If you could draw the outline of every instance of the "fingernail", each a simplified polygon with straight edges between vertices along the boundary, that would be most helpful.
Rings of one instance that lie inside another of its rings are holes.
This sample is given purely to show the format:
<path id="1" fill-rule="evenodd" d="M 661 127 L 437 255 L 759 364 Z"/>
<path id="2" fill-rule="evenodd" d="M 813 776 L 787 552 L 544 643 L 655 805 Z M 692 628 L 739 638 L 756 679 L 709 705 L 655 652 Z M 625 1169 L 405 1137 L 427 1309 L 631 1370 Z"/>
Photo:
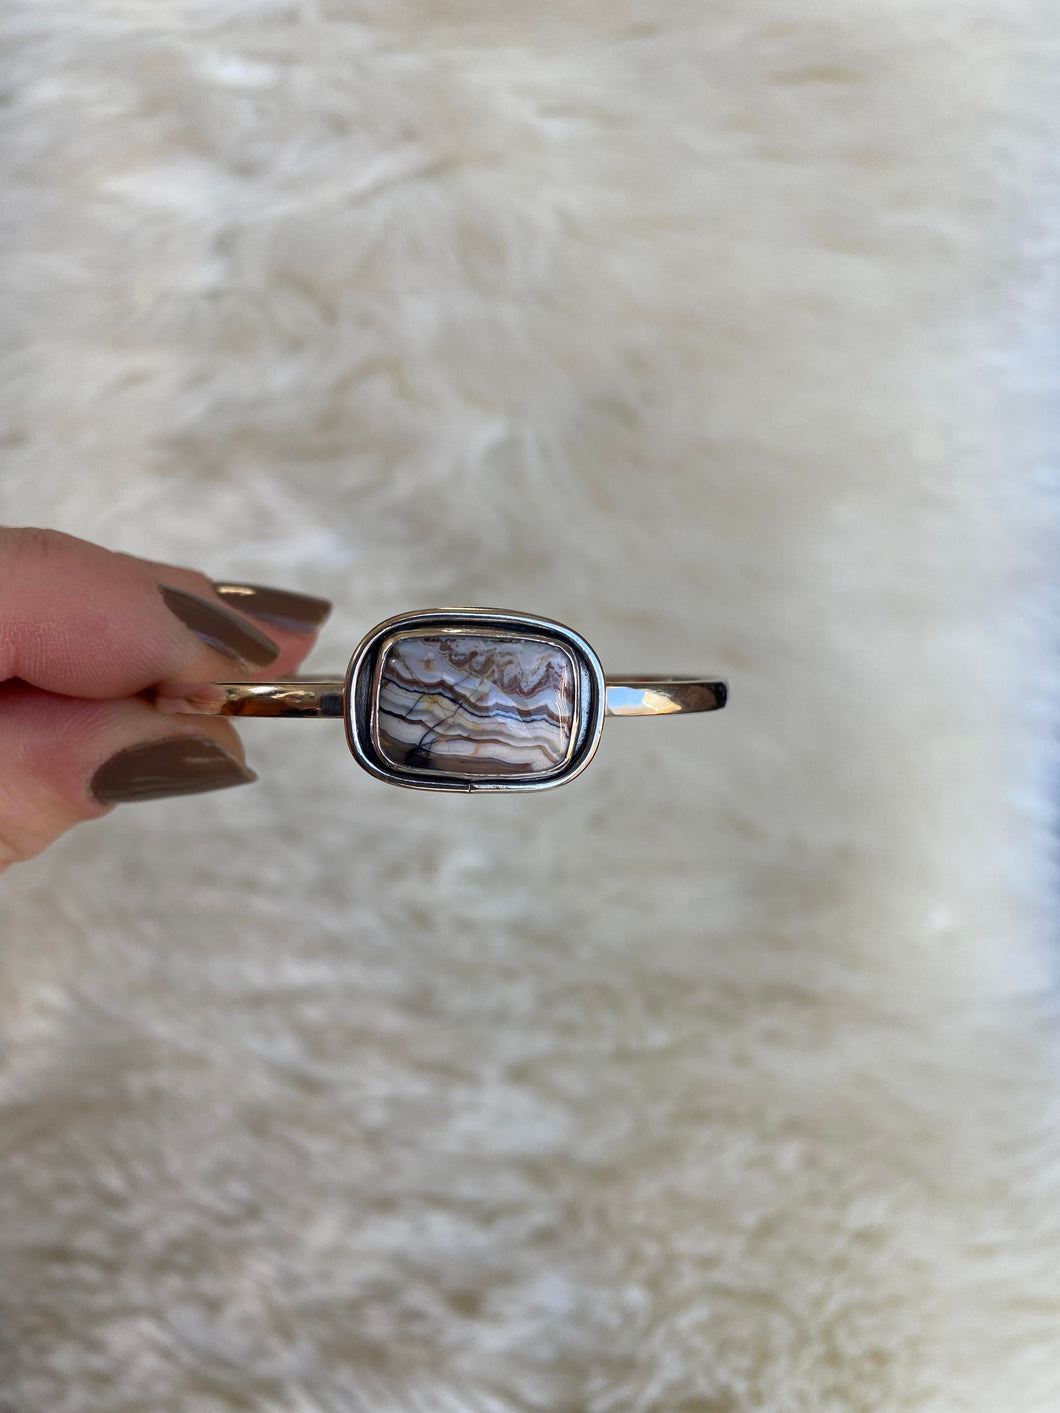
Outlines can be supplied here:
<path id="1" fill-rule="evenodd" d="M 333 605 L 325 599 L 264 585 L 227 582 L 214 582 L 213 587 L 216 593 L 234 608 L 289 631 L 300 632 L 312 632 L 319 628 L 330 614 Z"/>
<path id="2" fill-rule="evenodd" d="M 155 799 L 215 790 L 255 781 L 257 775 L 212 739 L 181 736 L 143 743 L 124 749 L 113 756 L 97 770 L 90 784 L 90 792 L 99 803 L 108 804 Z"/>
<path id="3" fill-rule="evenodd" d="M 275 661 L 280 652 L 279 647 L 260 630 L 237 615 L 192 593 L 165 585 L 159 585 L 160 591 L 170 610 L 206 644 L 249 669 L 262 668 Z"/>

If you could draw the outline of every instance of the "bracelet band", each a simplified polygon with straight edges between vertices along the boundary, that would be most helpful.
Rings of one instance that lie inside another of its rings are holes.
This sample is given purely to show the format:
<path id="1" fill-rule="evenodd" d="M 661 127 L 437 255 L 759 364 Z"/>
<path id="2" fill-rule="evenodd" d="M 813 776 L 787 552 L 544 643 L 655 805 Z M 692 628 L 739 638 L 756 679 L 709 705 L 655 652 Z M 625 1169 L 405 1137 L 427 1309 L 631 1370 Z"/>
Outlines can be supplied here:
<path id="1" fill-rule="evenodd" d="M 574 778 L 593 760 L 606 716 L 655 716 L 716 711 L 726 705 L 726 683 L 701 677 L 606 676 L 597 654 L 581 635 L 552 619 L 490 608 L 439 608 L 398 615 L 372 628 L 353 653 L 344 677 L 293 676 L 268 682 L 163 683 L 152 695 L 160 711 L 230 716 L 342 718 L 349 748 L 359 765 L 376 778 L 405 788 L 440 791 L 513 791 L 549 789 Z"/>
<path id="2" fill-rule="evenodd" d="M 170 684 L 154 696 L 160 711 L 229 716 L 343 718 L 344 681 L 340 679 L 293 677 L 266 683 L 216 682 L 205 684 Z M 715 711 L 724 707 L 728 692 L 724 682 L 695 678 L 609 677 L 605 679 L 605 715 L 609 717 L 661 715 Z"/>

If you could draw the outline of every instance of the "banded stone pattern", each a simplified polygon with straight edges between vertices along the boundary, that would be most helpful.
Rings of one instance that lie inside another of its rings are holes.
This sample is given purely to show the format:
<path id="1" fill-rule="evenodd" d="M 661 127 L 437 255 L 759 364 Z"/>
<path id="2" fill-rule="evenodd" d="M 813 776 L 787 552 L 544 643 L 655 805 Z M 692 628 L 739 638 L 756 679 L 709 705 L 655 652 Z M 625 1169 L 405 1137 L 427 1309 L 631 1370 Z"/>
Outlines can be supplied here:
<path id="1" fill-rule="evenodd" d="M 559 645 L 540 640 L 487 635 L 435 633 L 397 638 L 385 651 L 381 664 L 375 728 L 375 746 L 390 765 L 415 771 L 503 778 L 551 773 L 567 759 L 575 722 L 575 669 L 569 653 Z"/>

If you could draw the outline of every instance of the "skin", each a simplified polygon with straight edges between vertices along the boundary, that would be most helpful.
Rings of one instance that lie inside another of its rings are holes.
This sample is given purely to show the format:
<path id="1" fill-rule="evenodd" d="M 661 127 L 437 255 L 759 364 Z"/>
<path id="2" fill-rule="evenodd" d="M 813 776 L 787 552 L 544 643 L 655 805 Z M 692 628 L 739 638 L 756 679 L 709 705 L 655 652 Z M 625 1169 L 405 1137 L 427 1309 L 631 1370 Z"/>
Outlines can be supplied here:
<path id="1" fill-rule="evenodd" d="M 52 529 L 0 528 L 0 869 L 35 856 L 73 825 L 105 816 L 118 806 L 101 806 L 88 791 L 94 771 L 118 751 L 136 744 L 178 736 L 209 737 L 243 762 L 243 747 L 230 721 L 223 718 L 163 715 L 143 693 L 169 681 L 268 680 L 295 672 L 315 642 L 315 633 L 288 631 L 243 615 L 281 648 L 279 658 L 257 672 L 244 671 L 231 658 L 207 646 L 168 609 L 157 587 L 162 583 L 191 592 L 232 611 L 214 592 L 209 577 L 195 570 L 117 553 Z"/>

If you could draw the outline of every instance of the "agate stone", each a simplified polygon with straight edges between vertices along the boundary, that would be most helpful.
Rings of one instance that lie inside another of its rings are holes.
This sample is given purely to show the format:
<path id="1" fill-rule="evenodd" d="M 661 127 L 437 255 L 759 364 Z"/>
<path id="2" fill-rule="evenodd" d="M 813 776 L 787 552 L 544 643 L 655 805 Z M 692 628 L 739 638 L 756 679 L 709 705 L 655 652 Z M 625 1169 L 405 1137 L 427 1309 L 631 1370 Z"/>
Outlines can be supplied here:
<path id="1" fill-rule="evenodd" d="M 407 770 L 500 778 L 549 774 L 560 767 L 569 755 L 575 716 L 576 680 L 574 663 L 568 651 L 553 641 L 485 634 L 427 633 L 397 636 L 387 647 L 380 662 L 374 731 L 377 751 L 390 765 Z"/>

